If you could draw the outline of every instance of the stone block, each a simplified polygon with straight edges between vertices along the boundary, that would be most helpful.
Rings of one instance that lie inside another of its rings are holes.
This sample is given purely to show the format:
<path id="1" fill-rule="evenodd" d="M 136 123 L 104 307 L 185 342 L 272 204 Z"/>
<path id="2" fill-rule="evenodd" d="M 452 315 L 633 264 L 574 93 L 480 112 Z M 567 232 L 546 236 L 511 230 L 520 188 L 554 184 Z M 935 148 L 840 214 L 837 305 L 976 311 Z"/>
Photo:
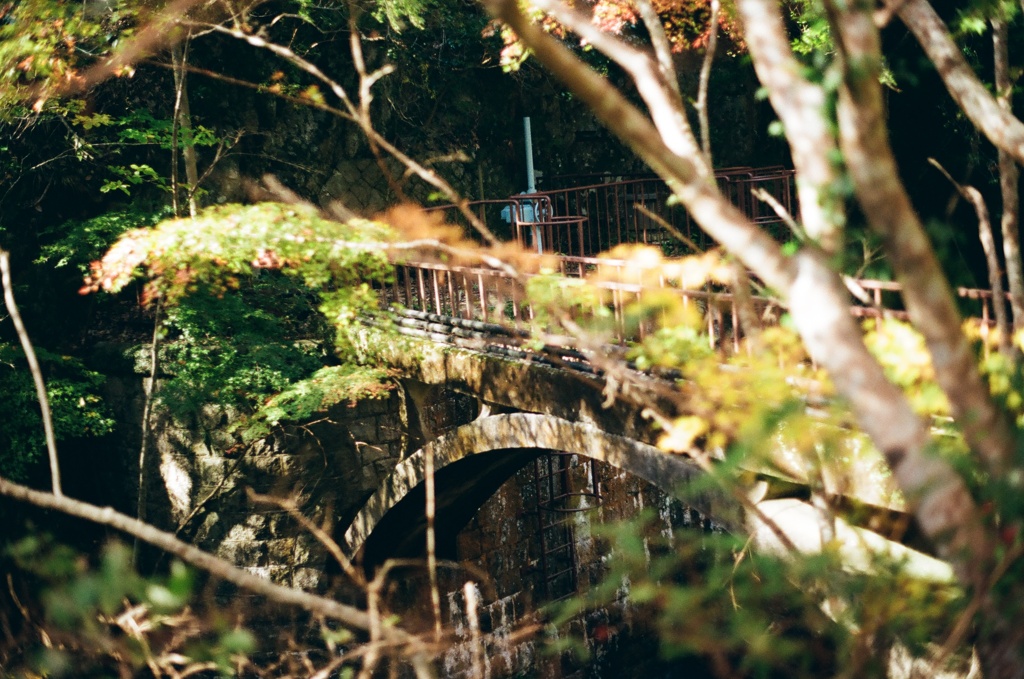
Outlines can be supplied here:
<path id="1" fill-rule="evenodd" d="M 358 402 L 353 406 L 349 410 L 348 416 L 354 418 L 361 418 L 369 416 L 386 414 L 397 407 L 390 398 L 366 399 Z"/>
<path id="2" fill-rule="evenodd" d="M 322 569 L 305 567 L 307 568 L 295 568 L 291 575 L 291 586 L 298 589 L 310 592 L 318 591 L 324 578 Z"/>
<path id="3" fill-rule="evenodd" d="M 380 442 L 388 442 L 400 440 L 404 434 L 404 427 L 401 417 L 396 413 L 388 413 L 380 416 L 378 420 L 378 434 Z"/>
<path id="4" fill-rule="evenodd" d="M 267 541 L 267 554 L 271 564 L 292 565 L 294 561 L 295 549 L 295 538 L 291 537 L 271 539 Z"/>
<path id="5" fill-rule="evenodd" d="M 381 459 L 372 463 L 376 476 L 382 481 L 390 475 L 396 464 L 396 460 L 392 459 Z"/>
<path id="6" fill-rule="evenodd" d="M 291 579 L 291 569 L 286 566 L 274 565 L 263 565 L 255 567 L 247 567 L 246 570 L 253 574 L 278 584 L 288 585 Z"/>
<path id="7" fill-rule="evenodd" d="M 364 466 L 379 460 L 392 458 L 391 452 L 386 445 L 373 444 L 367 443 L 367 444 L 358 446 L 362 460 Z"/>
<path id="8" fill-rule="evenodd" d="M 228 535 L 217 547 L 217 555 L 222 557 L 240 567 L 249 568 L 268 565 L 267 552 L 267 547 L 265 543 L 259 540 L 253 535 L 242 530 L 236 530 L 240 527 L 234 526 Z"/>
<path id="9" fill-rule="evenodd" d="M 348 423 L 347 427 L 350 434 L 356 442 L 371 443 L 376 443 L 378 440 L 378 435 L 377 416 L 371 416 L 355 421 Z"/>
<path id="10" fill-rule="evenodd" d="M 293 558 L 293 562 L 296 566 L 313 565 L 319 565 L 321 568 L 324 564 L 326 549 L 315 537 L 307 532 L 301 532 L 295 538 L 295 548 Z"/>

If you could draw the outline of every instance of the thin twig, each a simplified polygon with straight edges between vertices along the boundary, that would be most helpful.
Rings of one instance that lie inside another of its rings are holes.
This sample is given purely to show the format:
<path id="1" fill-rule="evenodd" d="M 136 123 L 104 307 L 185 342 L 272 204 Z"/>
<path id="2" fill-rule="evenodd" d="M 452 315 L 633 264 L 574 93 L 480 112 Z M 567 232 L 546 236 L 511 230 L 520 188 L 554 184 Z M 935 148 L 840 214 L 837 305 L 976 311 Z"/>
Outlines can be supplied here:
<path id="1" fill-rule="evenodd" d="M 696 254 L 702 254 L 706 251 L 685 235 L 663 217 L 654 212 L 649 208 L 641 203 L 635 203 L 634 208 L 656 223 L 668 232 L 675 238 L 691 249 Z"/>
<path id="2" fill-rule="evenodd" d="M 146 482 L 146 469 L 151 431 L 150 423 L 152 418 L 153 404 L 159 367 L 159 346 L 161 301 L 158 297 L 155 306 L 154 325 L 150 348 L 150 375 L 144 390 L 144 406 L 142 415 L 138 478 L 136 517 L 141 521 L 146 521 L 146 510 L 148 499 L 148 488 Z M 137 563 L 138 551 L 138 539 L 134 539 L 133 544 L 133 563 Z"/>
<path id="3" fill-rule="evenodd" d="M 804 230 L 776 197 L 762 187 L 751 188 L 751 192 L 754 197 L 770 206 L 799 241 L 807 241 L 807 236 Z"/>
<path id="4" fill-rule="evenodd" d="M 985 586 L 976 588 L 970 602 L 958 619 L 943 645 L 935 655 L 934 666 L 941 667 L 945 661 L 963 642 L 971 628 L 975 617 L 985 602 L 986 597 L 991 596 L 994 587 L 1014 562 L 1024 556 L 1024 543 L 1019 543 L 1006 552 L 991 574 Z"/>
<path id="5" fill-rule="evenodd" d="M 664 82 L 665 86 L 673 96 L 676 105 L 681 111 L 683 108 L 682 98 L 678 83 L 678 79 L 672 54 L 671 46 L 666 36 L 662 22 L 650 0 L 637 0 L 636 6 L 647 29 Z"/>
<path id="6" fill-rule="evenodd" d="M 1002 274 L 988 210 L 983 196 L 975 187 L 958 183 L 935 158 L 928 158 L 929 163 L 939 170 L 964 198 L 974 207 L 978 223 L 979 238 L 985 255 L 993 301 L 992 305 L 999 337 L 999 351 L 1005 356 L 1011 356 L 1013 351 L 1011 324 L 1007 316 L 1002 281 Z"/>
<path id="7" fill-rule="evenodd" d="M 10 271 L 9 252 L 0 249 L 0 266 L 5 304 L 14 325 L 27 360 L 35 385 L 38 403 L 40 407 L 49 459 L 52 491 L 55 496 L 63 497 L 52 418 L 45 384 L 37 357 L 15 301 Z"/>
<path id="8" fill-rule="evenodd" d="M 717 47 L 718 27 L 718 20 L 720 9 L 720 0 L 711 0 L 710 8 L 711 12 L 708 39 L 705 56 L 701 67 L 696 107 L 698 114 L 701 138 L 701 147 L 708 165 L 713 167 L 710 139 L 710 131 L 708 105 L 708 91 L 712 65 Z"/>
<path id="9" fill-rule="evenodd" d="M 424 472 L 425 479 L 427 562 L 431 594 L 431 603 L 434 621 L 435 640 L 439 641 L 441 636 L 441 621 L 440 598 L 437 573 L 436 534 L 435 528 L 436 516 L 436 505 L 433 446 L 427 446 L 424 452 L 425 467 Z"/>

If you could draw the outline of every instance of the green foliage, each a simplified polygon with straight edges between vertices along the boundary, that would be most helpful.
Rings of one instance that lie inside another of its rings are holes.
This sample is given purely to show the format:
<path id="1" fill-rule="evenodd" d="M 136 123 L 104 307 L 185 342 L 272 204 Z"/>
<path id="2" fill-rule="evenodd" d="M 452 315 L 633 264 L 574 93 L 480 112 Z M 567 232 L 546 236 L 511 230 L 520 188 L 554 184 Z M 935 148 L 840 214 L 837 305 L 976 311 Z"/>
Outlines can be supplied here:
<path id="1" fill-rule="evenodd" d="M 850 676 L 884 676 L 887 651 L 898 644 L 916 657 L 928 651 L 927 644 L 948 629 L 966 602 L 956 586 L 909 577 L 904 562 L 883 556 L 875 557 L 866 573 L 847 573 L 837 550 L 828 547 L 822 554 L 787 558 L 751 552 L 745 538 L 693 527 L 665 537 L 647 512 L 634 521 L 594 529 L 610 548 L 608 570 L 598 585 L 585 595 L 556 608 L 555 623 L 575 615 L 580 610 L 606 606 L 625 597 L 634 621 L 648 620 L 661 641 L 661 654 L 667 658 L 704 658 L 717 676 L 767 676 L 806 677 L 832 676 L 840 667 Z"/>
<path id="2" fill-rule="evenodd" d="M 811 65 L 821 70 L 830 62 L 835 48 L 827 18 L 824 13 L 822 5 L 814 0 L 799 0 L 789 4 L 790 13 L 798 28 L 798 32 L 792 43 L 793 52 L 802 57 Z"/>
<path id="3" fill-rule="evenodd" d="M 32 377 L 19 346 L 0 342 L 0 392 L 5 395 L 5 416 L 0 419 L 0 475 L 16 481 L 25 481 L 34 467 L 47 457 L 40 410 Z M 103 435 L 113 430 L 114 422 L 103 407 L 99 393 L 104 377 L 98 373 L 88 370 L 78 361 L 70 357 L 54 355 L 36 348 L 45 377 L 56 439 L 60 441 Z"/>
<path id="4" fill-rule="evenodd" d="M 34 580 L 34 591 L 27 593 L 40 601 L 45 622 L 43 629 L 49 628 L 33 646 L 22 650 L 23 666 L 8 669 L 51 677 L 104 676 L 118 668 L 122 671 L 144 671 L 165 663 L 169 667 L 215 670 L 222 676 L 234 676 L 238 660 L 253 653 L 257 647 L 255 635 L 215 614 L 201 620 L 192 614 L 197 589 L 194 574 L 180 562 L 172 561 L 168 575 L 143 577 L 133 568 L 130 548 L 118 543 L 108 543 L 93 563 L 75 551 L 44 535 L 30 535 L 8 546 L 0 557 L 0 561 L 9 560 L 10 572 L 18 578 L 8 581 L 11 587 L 27 578 Z M 51 643 L 51 636 L 63 640 L 58 644 Z M 173 639 L 175 629 L 180 638 Z"/>
<path id="5" fill-rule="evenodd" d="M 56 268 L 73 267 L 79 270 L 82 275 L 88 273 L 90 263 L 99 259 L 119 237 L 131 230 L 153 225 L 171 216 L 170 206 L 154 208 L 134 204 L 124 209 L 110 211 L 86 220 L 72 220 L 45 230 L 41 234 L 41 238 L 48 242 L 41 247 L 39 256 L 36 260 L 36 264 L 48 264 Z"/>
<path id="6" fill-rule="evenodd" d="M 207 208 L 197 218 L 164 221 L 152 229 L 138 229 L 125 234 L 93 268 L 92 288 L 117 292 L 136 276 L 143 264 L 152 279 L 153 291 L 173 301 L 205 284 L 212 293 L 223 293 L 238 286 L 238 278 L 262 270 L 280 270 L 299 277 L 309 287 L 316 290 L 333 290 L 374 280 L 386 280 L 391 271 L 382 246 L 392 239 L 390 231 L 380 223 L 357 219 L 345 224 L 325 219 L 312 207 L 267 203 L 247 206 L 226 205 Z"/>
<path id="7" fill-rule="evenodd" d="M 5 118 L 18 111 L 18 107 L 11 107 L 12 103 L 32 94 L 39 100 L 45 99 L 47 90 L 59 86 L 61 80 L 74 78 L 80 68 L 89 64 L 97 51 L 105 52 L 108 48 L 105 42 L 115 29 L 112 23 L 94 16 L 81 5 L 53 0 L 28 0 L 4 5 L 0 10 L 0 113 Z"/>
<path id="8" fill-rule="evenodd" d="M 343 400 L 377 394 L 386 372 L 353 367 L 356 351 L 349 339 L 362 314 L 375 312 L 378 298 L 369 283 L 389 280 L 392 271 L 383 249 L 392 236 L 384 225 L 359 219 L 346 224 L 325 220 L 312 208 L 267 203 L 250 206 L 225 206 L 207 209 L 196 219 L 168 220 L 153 228 L 128 231 L 93 268 L 92 289 L 119 290 L 144 266 L 151 277 L 147 294 L 163 298 L 166 310 L 163 368 L 172 376 L 162 388 L 158 397 L 178 418 L 187 418 L 211 402 L 232 410 L 240 417 L 237 426 L 246 442 L 267 433 L 281 421 L 297 421 Z M 349 364 L 325 369 L 323 364 L 339 357 Z"/>
<path id="9" fill-rule="evenodd" d="M 374 17 L 379 21 L 386 22 L 396 30 L 401 30 L 406 21 L 414 27 L 420 29 L 424 27 L 427 13 L 433 9 L 435 4 L 432 0 L 384 0 L 377 2 L 374 12 Z"/>
<path id="10" fill-rule="evenodd" d="M 866 323 L 865 343 L 882 365 L 889 379 L 904 390 L 915 409 L 921 414 L 935 416 L 946 416 L 949 412 L 949 405 L 945 395 L 936 383 L 930 356 L 923 337 L 908 323 L 889 318 L 877 323 L 872 321 Z"/>
<path id="11" fill-rule="evenodd" d="M 175 417 L 186 419 L 210 402 L 237 411 L 243 416 L 253 413 L 262 401 L 321 366 L 326 350 L 325 336 L 303 338 L 302 315 L 316 328 L 310 301 L 285 280 L 269 274 L 245 282 L 234 294 L 218 295 L 207 289 L 196 290 L 168 309 L 165 324 L 168 340 L 165 345 L 164 367 L 172 376 L 159 391 L 159 398 Z"/>
<path id="12" fill-rule="evenodd" d="M 309 377 L 292 383 L 266 401 L 259 409 L 243 433 L 243 440 L 250 441 L 264 436 L 281 423 L 307 421 L 316 415 L 324 413 L 333 406 L 345 402 L 353 402 L 386 397 L 394 387 L 389 381 L 394 375 L 387 369 L 348 364 L 337 366 L 330 366 L 319 369 Z"/>

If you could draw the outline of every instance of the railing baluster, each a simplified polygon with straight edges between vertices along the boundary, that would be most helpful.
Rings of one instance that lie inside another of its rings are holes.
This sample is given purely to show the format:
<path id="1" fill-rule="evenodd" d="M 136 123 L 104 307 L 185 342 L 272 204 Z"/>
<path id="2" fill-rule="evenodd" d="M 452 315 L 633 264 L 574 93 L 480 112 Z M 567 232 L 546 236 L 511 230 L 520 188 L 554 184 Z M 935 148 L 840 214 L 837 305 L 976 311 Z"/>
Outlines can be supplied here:
<path id="1" fill-rule="evenodd" d="M 432 280 L 433 297 L 435 306 L 436 313 L 443 316 L 443 310 L 441 306 L 440 290 L 438 278 L 441 272 L 433 271 L 431 276 Z"/>
<path id="2" fill-rule="evenodd" d="M 453 276 L 449 273 L 446 277 L 446 284 L 448 295 L 448 306 L 454 315 L 454 311 L 458 306 L 458 293 L 454 285 Z"/>
<path id="3" fill-rule="evenodd" d="M 424 311 L 428 311 L 427 307 L 424 277 L 424 270 L 418 267 L 417 272 L 419 291 L 419 304 L 421 308 L 418 310 Z"/>

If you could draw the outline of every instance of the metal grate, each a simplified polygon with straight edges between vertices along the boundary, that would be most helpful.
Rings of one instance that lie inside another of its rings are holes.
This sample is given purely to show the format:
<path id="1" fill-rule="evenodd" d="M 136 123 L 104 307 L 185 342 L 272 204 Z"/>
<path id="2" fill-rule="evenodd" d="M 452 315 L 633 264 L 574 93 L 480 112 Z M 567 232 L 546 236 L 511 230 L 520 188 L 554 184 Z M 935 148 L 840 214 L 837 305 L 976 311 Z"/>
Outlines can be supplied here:
<path id="1" fill-rule="evenodd" d="M 540 554 L 539 559 L 546 601 L 555 601 L 567 598 L 578 592 L 578 558 L 576 543 L 574 514 L 599 507 L 601 501 L 600 486 L 596 465 L 593 460 L 580 460 L 576 455 L 558 452 L 550 452 L 537 458 L 534 463 Z"/>

